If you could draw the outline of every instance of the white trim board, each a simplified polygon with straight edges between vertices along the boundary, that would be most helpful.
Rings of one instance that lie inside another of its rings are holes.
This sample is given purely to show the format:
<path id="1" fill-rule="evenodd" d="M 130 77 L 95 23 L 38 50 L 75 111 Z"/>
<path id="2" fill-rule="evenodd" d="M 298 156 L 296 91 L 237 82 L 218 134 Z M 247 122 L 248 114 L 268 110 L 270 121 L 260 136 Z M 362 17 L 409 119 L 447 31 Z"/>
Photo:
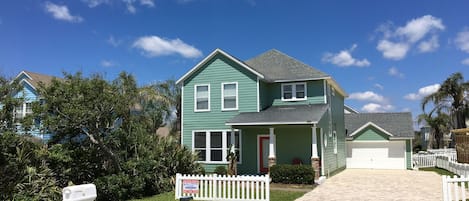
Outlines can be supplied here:
<path id="1" fill-rule="evenodd" d="M 366 127 L 371 126 L 372 126 L 384 133 L 387 134 L 387 135 L 392 137 L 393 135 L 384 129 L 380 127 L 372 122 L 369 122 L 365 124 L 364 125 L 357 129 L 352 133 L 351 132 L 350 137 L 352 137 L 360 132 L 366 128 Z"/>
<path id="2" fill-rule="evenodd" d="M 211 53 L 211 54 L 206 57 L 200 62 L 196 65 L 179 79 L 176 82 L 176 84 L 178 84 L 183 81 L 195 72 L 204 65 L 211 59 L 217 55 L 217 54 L 221 54 L 226 57 L 233 61 L 239 65 L 243 67 L 257 76 L 263 79 L 264 77 L 262 74 L 256 71 L 242 62 L 230 55 L 222 50 L 218 48 Z"/>

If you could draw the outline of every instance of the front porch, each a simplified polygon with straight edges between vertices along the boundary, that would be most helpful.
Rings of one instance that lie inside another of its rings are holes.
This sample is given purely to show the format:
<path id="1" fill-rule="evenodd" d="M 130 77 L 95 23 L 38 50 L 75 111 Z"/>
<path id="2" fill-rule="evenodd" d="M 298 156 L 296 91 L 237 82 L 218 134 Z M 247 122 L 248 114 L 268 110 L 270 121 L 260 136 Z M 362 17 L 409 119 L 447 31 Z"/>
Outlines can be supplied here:
<path id="1" fill-rule="evenodd" d="M 320 165 L 321 150 L 317 142 L 320 142 L 320 137 L 321 129 L 310 125 L 276 125 L 274 126 L 246 126 L 236 127 L 242 132 L 242 153 L 241 164 L 238 165 L 238 170 L 240 174 L 252 174 L 267 173 L 270 166 L 277 164 L 298 164 L 311 165 L 315 171 L 317 180 L 321 174 Z"/>

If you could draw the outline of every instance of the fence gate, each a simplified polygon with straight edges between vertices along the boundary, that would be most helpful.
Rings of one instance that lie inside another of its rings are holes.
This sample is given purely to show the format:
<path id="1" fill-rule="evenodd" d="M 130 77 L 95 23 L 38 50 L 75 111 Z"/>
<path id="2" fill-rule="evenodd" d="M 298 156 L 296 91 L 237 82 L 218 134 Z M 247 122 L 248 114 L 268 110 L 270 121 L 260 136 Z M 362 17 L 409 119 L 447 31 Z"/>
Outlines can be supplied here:
<path id="1" fill-rule="evenodd" d="M 194 200 L 232 200 L 236 201 L 249 200 L 253 200 L 266 201 L 270 200 L 270 178 L 268 175 L 258 176 L 242 176 L 208 175 L 183 175 L 178 173 L 176 176 L 175 199 L 179 199 L 182 197 L 190 196 L 194 198 Z"/>

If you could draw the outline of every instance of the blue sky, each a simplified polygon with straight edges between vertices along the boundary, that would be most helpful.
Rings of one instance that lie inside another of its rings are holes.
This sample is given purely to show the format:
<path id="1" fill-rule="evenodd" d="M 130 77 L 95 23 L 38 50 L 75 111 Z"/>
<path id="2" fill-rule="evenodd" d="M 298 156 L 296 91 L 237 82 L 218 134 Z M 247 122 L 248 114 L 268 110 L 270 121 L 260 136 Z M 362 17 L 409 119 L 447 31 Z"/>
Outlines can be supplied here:
<path id="1" fill-rule="evenodd" d="M 440 83 L 454 72 L 461 72 L 469 79 L 469 1 L 345 1 L 213 0 L 81 0 L 69 1 L 7 0 L 0 2 L 0 73 L 11 77 L 24 70 L 59 76 L 65 72 L 103 73 L 110 79 L 125 70 L 133 74 L 141 85 L 171 78 L 178 78 L 216 48 L 220 48 L 240 59 L 246 60 L 272 48 L 277 49 L 333 76 L 350 95 L 346 103 L 360 111 L 371 112 L 411 111 L 415 115 L 421 113 L 420 106 L 421 97 L 438 89 Z"/>

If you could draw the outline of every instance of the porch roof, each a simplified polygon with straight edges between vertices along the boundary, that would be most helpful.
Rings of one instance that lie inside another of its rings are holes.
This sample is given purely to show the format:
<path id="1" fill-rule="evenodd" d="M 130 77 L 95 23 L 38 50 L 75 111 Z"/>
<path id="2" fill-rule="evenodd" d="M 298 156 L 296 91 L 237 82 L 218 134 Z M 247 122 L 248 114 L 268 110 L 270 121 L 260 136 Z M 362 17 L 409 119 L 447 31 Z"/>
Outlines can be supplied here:
<path id="1" fill-rule="evenodd" d="M 244 112 L 239 114 L 235 116 L 231 119 L 226 122 L 226 125 L 233 126 L 263 125 L 280 125 L 317 124 L 320 120 L 328 108 L 328 104 L 314 104 L 312 105 L 299 105 L 277 106 L 272 106 L 266 109 L 259 112 Z"/>

